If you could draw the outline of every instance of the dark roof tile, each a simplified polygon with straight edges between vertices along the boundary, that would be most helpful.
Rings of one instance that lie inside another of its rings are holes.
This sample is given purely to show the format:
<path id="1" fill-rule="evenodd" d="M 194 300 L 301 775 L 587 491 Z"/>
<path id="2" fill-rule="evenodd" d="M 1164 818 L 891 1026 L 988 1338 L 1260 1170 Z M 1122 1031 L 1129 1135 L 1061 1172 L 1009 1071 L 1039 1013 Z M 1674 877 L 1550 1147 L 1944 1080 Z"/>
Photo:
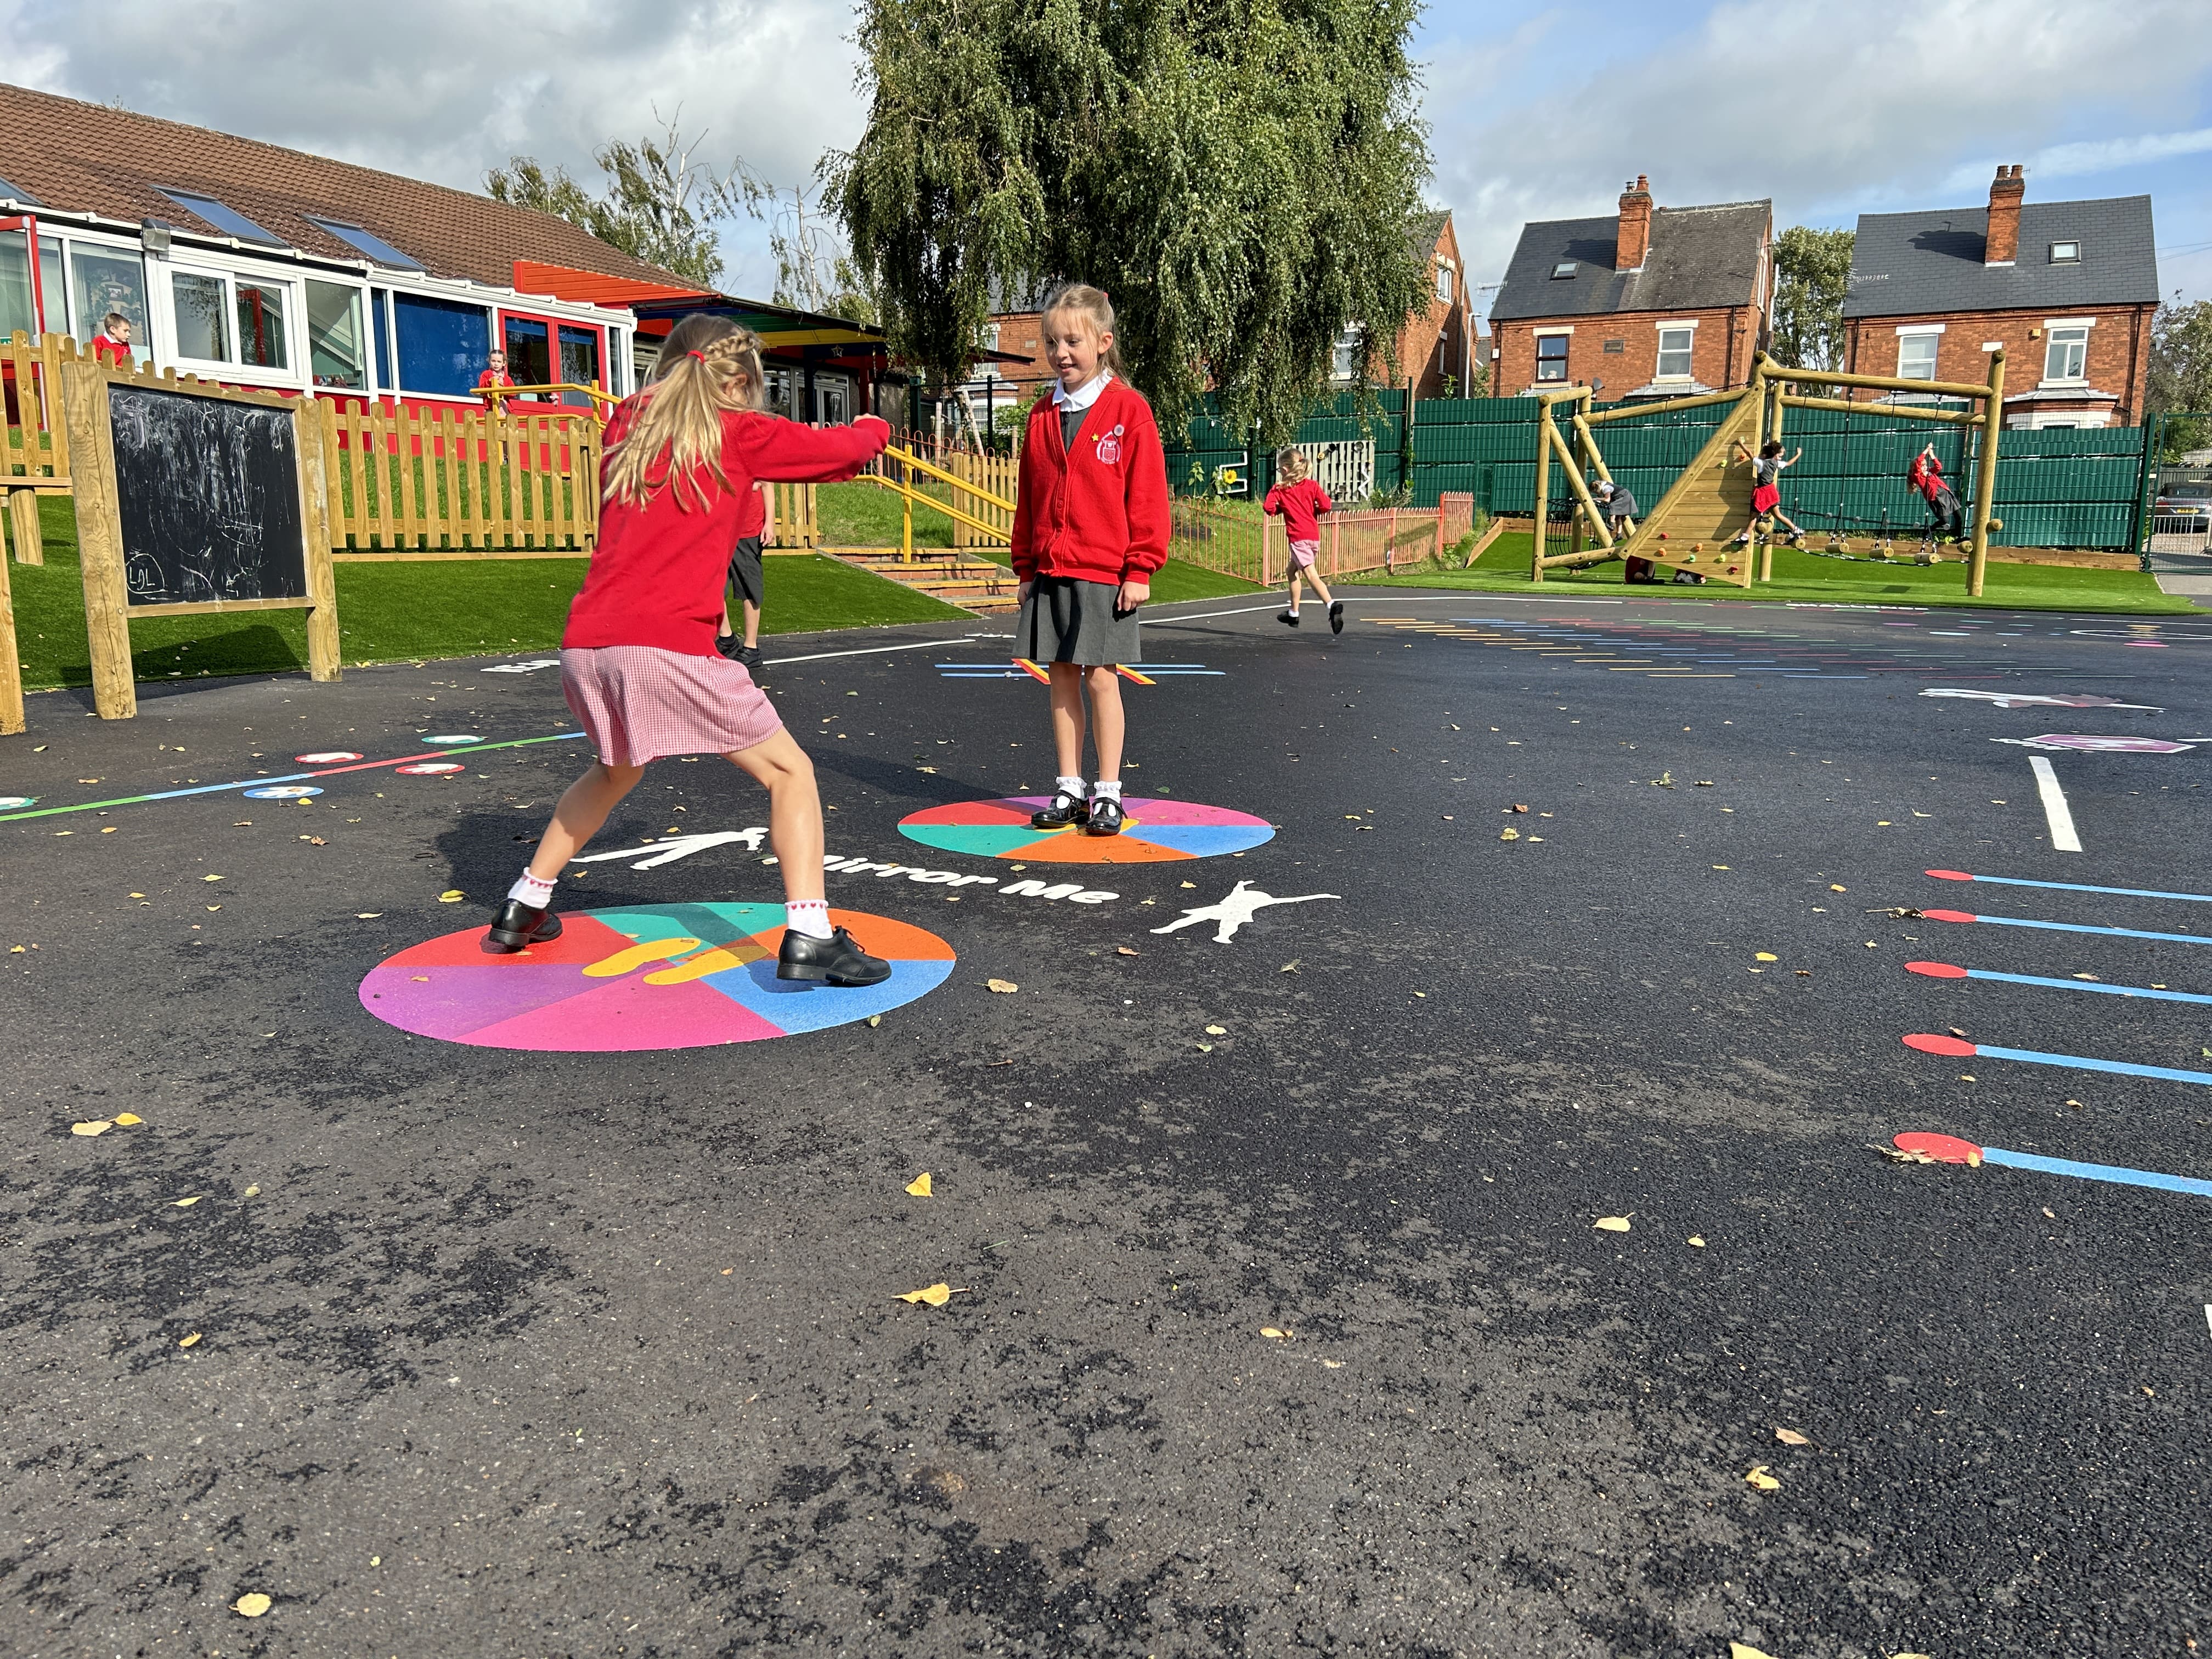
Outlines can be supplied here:
<path id="1" fill-rule="evenodd" d="M 2006 309 L 2069 309 L 2100 305 L 2156 303 L 2160 298 L 2149 196 L 2022 204 L 2017 260 L 2011 266 L 1985 266 L 1986 208 L 1861 215 L 1858 222 L 1845 318 L 1879 318 Z M 2049 244 L 2063 240 L 2081 243 L 2079 263 L 2051 264 Z"/>
<path id="2" fill-rule="evenodd" d="M 1618 216 L 1526 223 L 1490 316 L 1493 322 L 1643 312 L 1685 311 L 1753 303 L 1757 296 L 1760 256 L 1771 222 L 1771 202 L 1761 201 L 1654 210 L 1650 244 L 1644 268 L 1635 273 L 1616 272 Z M 1571 261 L 1579 267 L 1571 277 L 1553 278 L 1554 265 Z"/>

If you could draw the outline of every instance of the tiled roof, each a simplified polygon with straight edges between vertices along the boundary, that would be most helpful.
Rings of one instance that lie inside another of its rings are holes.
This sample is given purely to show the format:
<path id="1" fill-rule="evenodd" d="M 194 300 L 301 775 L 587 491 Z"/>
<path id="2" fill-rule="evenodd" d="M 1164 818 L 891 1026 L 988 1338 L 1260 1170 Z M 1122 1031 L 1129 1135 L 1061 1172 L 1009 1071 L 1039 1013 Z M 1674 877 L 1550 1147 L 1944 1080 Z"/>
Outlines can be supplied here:
<path id="1" fill-rule="evenodd" d="M 2017 261 L 2010 266 L 1985 266 L 1986 207 L 1859 216 L 1844 317 L 1871 318 L 2021 308 L 2057 310 L 2116 304 L 2155 304 L 2160 299 L 2150 196 L 2027 204 L 2021 207 Z M 2050 262 L 2050 244 L 2063 240 L 2080 243 L 2080 259 L 2063 264 Z"/>
<path id="2" fill-rule="evenodd" d="M 466 192 L 216 131 L 15 87 L 0 84 L 0 174 L 55 211 L 88 213 L 132 222 L 155 217 L 200 234 L 222 234 L 160 192 L 162 186 L 216 198 L 301 252 L 354 263 L 364 256 L 309 221 L 310 214 L 361 226 L 421 263 L 432 275 L 514 287 L 516 260 L 529 260 L 692 290 L 680 277 L 621 252 L 558 217 Z"/>
<path id="3" fill-rule="evenodd" d="M 1771 220 L 1771 202 L 1762 201 L 1655 210 L 1644 266 L 1636 273 L 1615 270 L 1619 216 L 1526 223 L 1490 316 L 1492 322 L 1631 313 L 1684 311 L 1754 304 L 1758 296 L 1760 254 Z M 1554 267 L 1571 261 L 1577 268 L 1572 276 L 1553 277 Z"/>

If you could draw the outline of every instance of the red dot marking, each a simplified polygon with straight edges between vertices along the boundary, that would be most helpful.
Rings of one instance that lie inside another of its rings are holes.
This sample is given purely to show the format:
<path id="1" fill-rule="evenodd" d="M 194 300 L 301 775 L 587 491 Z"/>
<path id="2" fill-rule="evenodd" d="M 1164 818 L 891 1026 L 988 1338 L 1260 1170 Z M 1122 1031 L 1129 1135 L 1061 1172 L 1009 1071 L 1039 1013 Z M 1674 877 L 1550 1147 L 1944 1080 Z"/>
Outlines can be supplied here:
<path id="1" fill-rule="evenodd" d="M 1924 918 L 1949 922 L 1969 923 L 1977 921 L 1980 919 L 1974 914 L 1947 909 L 1929 909 L 1921 912 Z"/>
<path id="2" fill-rule="evenodd" d="M 1906 1035 L 1902 1040 L 1906 1046 L 1919 1051 L 1937 1054 L 1959 1057 L 1972 1057 L 1978 1052 L 1975 1043 L 1944 1035 L 1919 1033 Z"/>
<path id="3" fill-rule="evenodd" d="M 1928 877 L 1953 881 L 1971 881 L 1975 878 L 1967 872 L 1942 869 L 1931 869 L 1924 872 Z"/>
<path id="4" fill-rule="evenodd" d="M 1929 1132 L 1903 1132 L 1893 1137 L 1893 1143 L 1901 1151 L 1923 1153 L 1941 1162 L 1963 1164 L 1979 1162 L 1982 1149 L 1973 1144 L 1954 1136 Z"/>
<path id="5" fill-rule="evenodd" d="M 1906 971 L 1925 976 L 1943 979 L 1962 979 L 1968 976 L 1967 970 L 1954 964 L 1929 961 L 1919 961 L 1905 963 Z"/>

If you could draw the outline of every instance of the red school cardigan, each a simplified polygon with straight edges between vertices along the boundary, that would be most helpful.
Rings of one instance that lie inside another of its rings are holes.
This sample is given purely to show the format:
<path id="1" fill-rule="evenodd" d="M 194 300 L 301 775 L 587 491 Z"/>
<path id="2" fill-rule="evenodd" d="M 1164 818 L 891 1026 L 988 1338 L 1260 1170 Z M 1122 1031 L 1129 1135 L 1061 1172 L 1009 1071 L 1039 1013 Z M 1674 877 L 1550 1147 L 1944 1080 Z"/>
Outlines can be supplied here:
<path id="1" fill-rule="evenodd" d="M 1267 514 L 1282 516 L 1285 520 L 1286 539 L 1294 542 L 1310 542 L 1318 540 L 1318 515 L 1334 512 L 1334 503 L 1317 481 L 1307 477 L 1293 484 L 1279 485 L 1270 490 L 1264 500 L 1263 511 Z"/>
<path id="2" fill-rule="evenodd" d="M 1012 565 L 1020 581 L 1045 574 L 1115 585 L 1158 571 L 1166 560 L 1172 521 L 1163 451 L 1156 423 L 1146 400 L 1117 378 L 1110 380 L 1085 414 L 1071 453 L 1061 440 L 1060 412 L 1048 392 L 1031 410 L 1020 462 L 1016 512 L 1012 532 Z"/>
<path id="3" fill-rule="evenodd" d="M 730 489 L 686 511 L 665 482 L 658 485 L 643 505 L 610 500 L 602 507 L 599 540 L 582 588 L 573 603 L 562 642 L 564 648 L 646 646 L 692 656 L 714 657 L 728 561 L 755 481 L 824 482 L 852 477 L 889 441 L 890 428 L 871 415 L 848 427 L 816 429 L 756 411 L 726 411 L 721 465 Z M 622 439 L 635 417 L 635 398 L 618 409 L 605 433 L 609 449 Z"/>

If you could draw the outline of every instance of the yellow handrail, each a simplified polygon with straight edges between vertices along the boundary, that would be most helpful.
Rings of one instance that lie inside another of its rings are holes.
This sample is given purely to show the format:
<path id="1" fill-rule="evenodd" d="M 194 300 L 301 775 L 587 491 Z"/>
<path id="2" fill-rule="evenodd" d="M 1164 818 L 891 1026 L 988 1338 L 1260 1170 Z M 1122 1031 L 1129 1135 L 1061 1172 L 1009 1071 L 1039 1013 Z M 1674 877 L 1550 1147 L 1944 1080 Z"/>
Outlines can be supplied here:
<path id="1" fill-rule="evenodd" d="M 882 453 L 979 498 L 986 504 L 1010 514 L 1016 510 L 1016 503 L 933 465 L 897 445 L 887 445 Z M 995 527 L 990 527 L 993 534 L 1000 533 Z"/>
<path id="2" fill-rule="evenodd" d="M 879 474 L 862 474 L 863 478 L 901 495 L 902 501 L 902 563 L 913 562 L 913 508 L 918 501 L 996 541 L 1011 539 L 1006 528 L 988 523 L 957 505 L 925 495 L 908 483 L 894 481 Z M 1012 514 L 1016 503 L 921 459 L 899 445 L 887 445 L 882 453 L 903 465 L 945 483 L 957 491 L 963 491 L 981 503 Z"/>
<path id="3" fill-rule="evenodd" d="M 583 393 L 590 398 L 592 413 L 604 424 L 605 417 L 600 414 L 599 405 L 604 404 L 611 408 L 623 401 L 595 386 L 570 383 L 557 384 L 504 386 L 483 386 L 475 388 L 477 395 L 488 400 L 494 410 L 502 410 L 505 400 L 546 394 Z M 556 398 L 556 403 L 564 403 L 565 399 Z"/>

